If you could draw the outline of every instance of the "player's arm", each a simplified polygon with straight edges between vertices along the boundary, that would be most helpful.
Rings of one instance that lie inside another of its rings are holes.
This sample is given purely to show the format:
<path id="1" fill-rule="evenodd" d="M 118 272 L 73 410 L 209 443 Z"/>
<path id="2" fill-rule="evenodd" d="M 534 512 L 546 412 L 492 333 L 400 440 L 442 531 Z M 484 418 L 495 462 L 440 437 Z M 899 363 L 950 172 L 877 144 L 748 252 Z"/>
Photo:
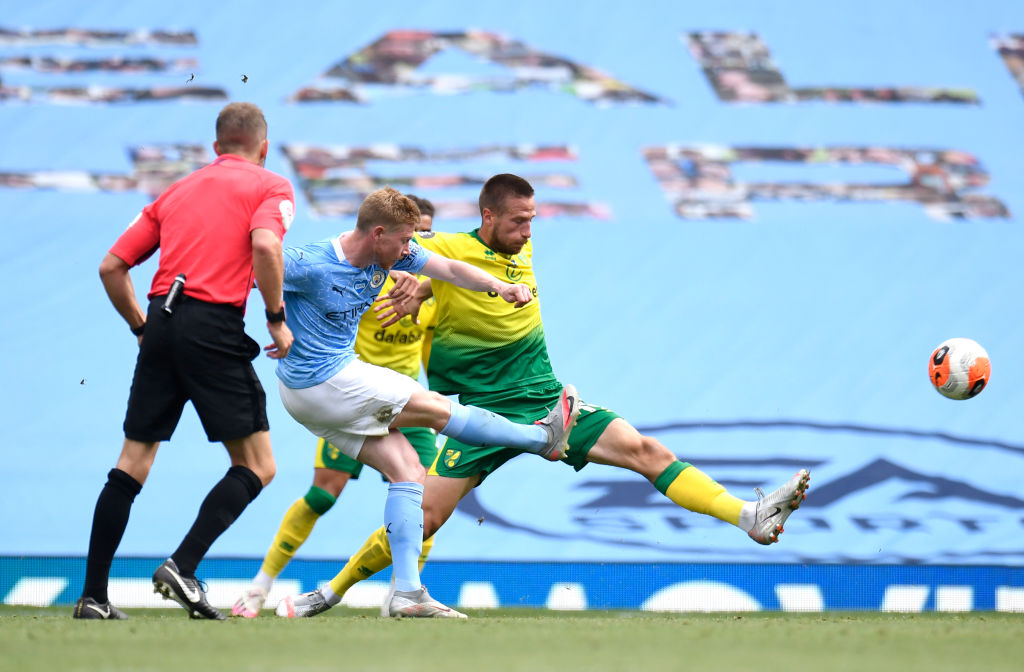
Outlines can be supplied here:
<path id="1" fill-rule="evenodd" d="M 450 259 L 434 253 L 426 261 L 421 271 L 422 274 L 432 278 L 450 283 L 463 288 L 481 292 L 494 292 L 507 302 L 512 303 L 518 308 L 532 300 L 532 294 L 528 285 L 506 283 L 492 276 L 488 273 L 470 264 L 457 260 Z"/>
<path id="2" fill-rule="evenodd" d="M 420 281 L 411 296 L 403 301 L 392 299 L 390 295 L 379 299 L 380 303 L 373 308 L 380 327 L 385 328 L 397 322 L 406 315 L 411 315 L 414 324 L 419 325 L 418 314 L 422 303 L 433 296 L 432 287 L 430 278 L 425 278 L 421 283 Z"/>
<path id="3" fill-rule="evenodd" d="M 403 271 L 391 270 L 389 273 L 390 278 L 394 281 L 394 284 L 386 295 L 379 296 L 375 301 L 380 301 L 389 298 L 397 302 L 403 302 L 409 299 L 416 291 L 419 282 L 414 274 Z"/>
<path id="4" fill-rule="evenodd" d="M 254 276 L 268 313 L 278 313 L 284 310 L 283 299 L 283 283 L 284 265 L 281 241 L 275 232 L 264 228 L 254 228 L 251 233 Z M 268 330 L 274 342 L 264 347 L 269 357 L 276 359 L 285 358 L 295 338 L 284 320 L 271 322 L 268 318 Z"/>
<path id="5" fill-rule="evenodd" d="M 252 216 L 249 225 L 253 256 L 253 267 L 256 283 L 261 293 L 267 312 L 269 332 L 274 342 L 264 348 L 270 358 L 281 359 L 287 355 L 294 340 L 292 333 L 283 318 L 283 308 L 284 261 L 281 241 L 294 219 L 294 194 L 290 183 L 283 179 L 270 185 L 263 199 Z M 277 316 L 272 320 L 272 313 Z"/>
<path id="6" fill-rule="evenodd" d="M 146 321 L 146 316 L 137 299 L 131 278 L 129 264 L 114 254 L 108 252 L 102 261 L 99 270 L 100 277 L 105 290 L 114 307 L 134 332 L 140 331 Z M 140 344 L 142 336 L 137 334 Z"/>
<path id="7" fill-rule="evenodd" d="M 160 248 L 160 235 L 154 208 L 156 204 L 150 204 L 139 213 L 117 240 L 102 260 L 99 269 L 101 281 L 108 296 L 115 308 L 136 335 L 140 345 L 142 338 L 142 330 L 146 321 L 146 314 L 138 302 L 130 275 L 130 269 L 143 262 Z"/>

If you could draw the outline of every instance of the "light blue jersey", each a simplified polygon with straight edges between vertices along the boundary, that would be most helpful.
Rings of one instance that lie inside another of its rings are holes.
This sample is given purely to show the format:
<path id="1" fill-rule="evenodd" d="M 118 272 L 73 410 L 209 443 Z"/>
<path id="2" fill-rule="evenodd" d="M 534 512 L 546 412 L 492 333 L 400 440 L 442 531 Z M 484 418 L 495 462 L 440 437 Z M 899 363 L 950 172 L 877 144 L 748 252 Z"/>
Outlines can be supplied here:
<path id="1" fill-rule="evenodd" d="M 322 383 L 333 376 L 355 357 L 354 346 L 360 318 L 374 302 L 389 272 L 376 265 L 360 268 L 353 267 L 345 258 L 338 238 L 284 249 L 284 300 L 286 307 L 287 321 L 295 340 L 287 356 L 278 363 L 276 373 L 286 386 L 293 389 L 303 389 Z M 411 241 L 409 255 L 394 263 L 393 269 L 418 274 L 432 253 Z"/>

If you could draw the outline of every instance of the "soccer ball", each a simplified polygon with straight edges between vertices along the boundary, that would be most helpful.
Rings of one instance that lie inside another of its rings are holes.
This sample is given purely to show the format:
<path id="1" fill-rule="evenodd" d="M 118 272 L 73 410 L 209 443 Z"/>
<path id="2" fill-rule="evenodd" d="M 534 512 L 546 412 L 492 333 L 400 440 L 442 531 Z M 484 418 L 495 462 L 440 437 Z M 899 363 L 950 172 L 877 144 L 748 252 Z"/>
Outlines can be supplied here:
<path id="1" fill-rule="evenodd" d="M 990 378 L 991 368 L 988 354 L 984 348 L 973 340 L 966 338 L 953 338 L 943 342 L 933 351 L 929 363 L 929 374 L 932 384 L 939 393 L 949 398 L 959 400 L 971 398 L 979 394 L 986 386 Z"/>

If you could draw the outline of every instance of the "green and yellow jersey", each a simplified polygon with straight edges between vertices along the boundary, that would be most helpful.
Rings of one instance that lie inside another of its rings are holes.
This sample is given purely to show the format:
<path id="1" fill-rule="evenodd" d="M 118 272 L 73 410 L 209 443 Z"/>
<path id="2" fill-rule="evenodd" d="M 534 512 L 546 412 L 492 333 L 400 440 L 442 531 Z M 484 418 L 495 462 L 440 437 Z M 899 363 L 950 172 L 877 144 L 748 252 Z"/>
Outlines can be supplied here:
<path id="1" fill-rule="evenodd" d="M 434 324 L 436 300 L 430 299 L 422 304 L 419 314 L 419 325 L 413 324 L 411 316 L 405 316 L 397 323 L 382 329 L 373 308 L 366 311 L 362 317 L 358 327 L 355 345 L 355 351 L 363 361 L 391 369 L 415 379 L 419 378 L 423 345 Z M 381 289 L 381 295 L 385 295 L 394 286 L 394 282 L 389 276 Z"/>
<path id="2" fill-rule="evenodd" d="M 518 309 L 495 294 L 476 292 L 433 279 L 432 286 L 437 303 L 437 323 L 434 331 L 427 370 L 431 389 L 443 394 L 486 394 L 508 390 L 557 386 L 546 347 L 536 281 L 532 264 L 532 243 L 528 242 L 519 254 L 509 255 L 495 252 L 480 239 L 477 231 L 466 233 L 427 232 L 418 234 L 422 246 L 443 256 L 467 262 L 506 282 L 524 283 L 531 288 L 534 299 L 524 307 Z"/>

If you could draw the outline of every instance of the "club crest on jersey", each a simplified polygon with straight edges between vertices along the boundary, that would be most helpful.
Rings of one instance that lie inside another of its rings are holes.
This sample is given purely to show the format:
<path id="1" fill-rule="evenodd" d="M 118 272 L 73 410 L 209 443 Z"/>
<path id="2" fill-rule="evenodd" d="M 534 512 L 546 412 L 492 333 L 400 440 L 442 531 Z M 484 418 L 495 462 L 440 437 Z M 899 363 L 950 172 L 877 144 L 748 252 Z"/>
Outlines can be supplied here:
<path id="1" fill-rule="evenodd" d="M 370 287 L 376 289 L 383 285 L 384 282 L 387 275 L 387 273 L 380 269 L 378 269 L 373 272 L 370 282 Z"/>
<path id="2" fill-rule="evenodd" d="M 513 282 L 518 282 L 523 276 L 523 271 L 519 270 L 515 259 L 509 259 L 510 265 L 506 267 L 506 275 L 509 280 Z"/>
<path id="3" fill-rule="evenodd" d="M 461 456 L 461 450 L 447 449 L 445 453 L 444 461 L 447 467 L 451 468 L 455 466 L 458 462 Z"/>

